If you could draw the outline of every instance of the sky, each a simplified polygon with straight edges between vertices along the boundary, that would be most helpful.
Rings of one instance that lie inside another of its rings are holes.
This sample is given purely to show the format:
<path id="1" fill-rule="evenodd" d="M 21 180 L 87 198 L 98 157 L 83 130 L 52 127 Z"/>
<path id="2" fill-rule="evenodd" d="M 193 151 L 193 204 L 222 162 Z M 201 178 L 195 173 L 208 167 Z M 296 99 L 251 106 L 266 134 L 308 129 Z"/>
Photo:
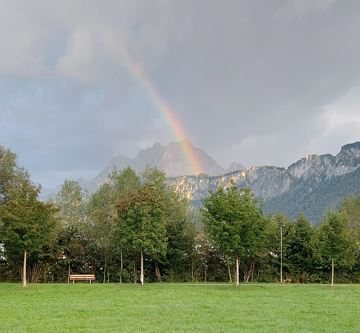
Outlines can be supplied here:
<path id="1" fill-rule="evenodd" d="M 247 166 L 258 165 L 286 166 L 308 154 L 337 153 L 342 145 L 360 140 L 360 0 L 191 0 L 65 0 L 59 1 L 37 0 L 0 0 L 0 143 L 17 153 L 20 164 L 30 171 L 33 180 L 45 187 L 52 187 L 62 183 L 65 178 L 92 178 L 116 155 L 135 156 L 139 150 L 158 142 L 166 144 L 177 139 L 140 79 L 133 74 L 127 63 L 128 55 L 142 68 L 151 84 L 175 113 L 191 142 L 204 150 L 226 168 L 234 160 Z"/>

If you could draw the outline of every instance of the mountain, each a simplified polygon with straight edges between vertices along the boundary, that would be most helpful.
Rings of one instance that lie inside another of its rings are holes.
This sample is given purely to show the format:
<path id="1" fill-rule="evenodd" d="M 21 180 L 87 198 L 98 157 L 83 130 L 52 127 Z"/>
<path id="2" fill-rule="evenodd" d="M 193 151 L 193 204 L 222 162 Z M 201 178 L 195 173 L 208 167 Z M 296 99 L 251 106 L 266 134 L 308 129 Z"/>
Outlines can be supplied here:
<path id="1" fill-rule="evenodd" d="M 225 173 L 230 173 L 234 171 L 243 170 L 247 169 L 240 163 L 238 162 L 232 162 L 230 166 L 225 170 Z"/>
<path id="2" fill-rule="evenodd" d="M 268 166 L 253 167 L 245 170 L 231 172 L 221 176 L 186 176 L 168 179 L 177 191 L 187 198 L 196 206 L 201 205 L 201 199 L 219 186 L 224 187 L 230 186 L 233 181 L 239 188 L 250 187 L 256 195 L 263 200 L 265 211 L 269 213 L 281 212 L 294 219 L 298 214 L 303 213 L 314 223 L 318 224 L 326 210 L 337 208 L 343 198 L 351 194 L 355 195 L 360 194 L 360 141 L 342 147 L 340 152 L 335 156 L 329 154 L 321 155 L 309 155 L 292 164 L 287 168 Z"/>
<path id="3" fill-rule="evenodd" d="M 148 166 L 163 169 L 168 177 L 168 181 L 182 196 L 187 198 L 193 206 L 200 206 L 203 198 L 218 187 L 229 187 L 234 182 L 239 188 L 248 187 L 260 198 L 267 213 L 282 213 L 292 218 L 296 218 L 298 214 L 304 213 L 314 224 L 318 224 L 326 211 L 330 209 L 336 209 L 345 196 L 360 194 L 360 142 L 344 145 L 336 156 L 330 154 L 318 155 L 309 155 L 292 164 L 287 168 L 272 166 L 259 166 L 245 169 L 242 164 L 234 162 L 225 170 L 204 151 L 191 145 L 193 151 L 205 171 L 199 175 L 193 175 L 191 164 L 184 156 L 182 149 L 183 142 L 173 142 L 167 145 L 155 144 L 149 148 L 141 150 L 135 158 L 120 156 L 113 158 L 110 164 L 91 181 L 80 180 L 81 186 L 90 192 L 96 191 L 106 180 L 113 168 L 120 170 L 130 165 L 137 173 L 141 172 Z"/>
<path id="4" fill-rule="evenodd" d="M 175 177 L 194 174 L 194 172 L 191 164 L 184 154 L 183 149 L 184 142 L 172 142 L 167 145 L 163 145 L 156 143 L 151 147 L 140 151 L 135 158 L 131 158 L 120 155 L 112 159 L 109 165 L 103 170 L 93 180 L 86 182 L 82 181 L 82 187 L 90 192 L 96 191 L 100 185 L 104 183 L 113 169 L 121 170 L 129 166 L 133 168 L 138 173 L 144 171 L 147 166 L 152 167 L 156 167 L 163 170 L 168 177 Z M 200 163 L 203 173 L 212 176 L 220 175 L 225 173 L 225 170 L 212 158 L 204 151 L 202 149 L 195 147 L 189 142 L 186 144 L 191 147 L 192 152 Z"/>

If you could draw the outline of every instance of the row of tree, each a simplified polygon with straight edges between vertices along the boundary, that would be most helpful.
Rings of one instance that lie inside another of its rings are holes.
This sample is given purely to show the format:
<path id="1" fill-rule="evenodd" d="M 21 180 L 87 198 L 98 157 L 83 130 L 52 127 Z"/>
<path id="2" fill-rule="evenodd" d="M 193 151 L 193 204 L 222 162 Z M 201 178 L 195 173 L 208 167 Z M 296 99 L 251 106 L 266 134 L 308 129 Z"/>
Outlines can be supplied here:
<path id="1" fill-rule="evenodd" d="M 358 214 L 360 207 L 358 199 L 348 199 L 344 202 L 340 213 L 329 212 L 319 228 L 314 228 L 304 216 L 300 215 L 296 221 L 292 222 L 281 216 L 266 217 L 248 189 L 238 190 L 235 185 L 228 189 L 219 189 L 205 198 L 203 212 L 204 222 L 209 235 L 215 245 L 227 259 L 236 260 L 236 285 L 239 285 L 239 260 L 244 261 L 244 279 L 248 280 L 253 275 L 255 267 L 263 262 L 265 268 L 271 258 L 280 259 L 281 266 L 285 258 L 285 272 L 289 280 L 304 282 L 309 281 L 323 281 L 327 278 L 320 275 L 331 269 L 331 283 L 334 284 L 334 271 L 335 265 L 344 272 L 350 272 L 359 261 L 359 239 L 356 234 L 360 226 L 349 206 Z M 283 266 L 281 270 L 281 280 Z"/>
<path id="2" fill-rule="evenodd" d="M 300 282 L 325 282 L 334 279 L 334 270 L 338 281 L 358 282 L 360 278 L 360 198 L 349 198 L 344 201 L 339 212 L 329 212 L 319 227 L 314 227 L 302 214 L 294 222 L 280 215 L 266 216 L 250 190 L 237 188 L 219 189 L 204 199 L 202 210 L 195 210 L 168 185 L 164 173 L 156 169 L 148 169 L 139 176 L 130 167 L 122 171 L 113 171 L 106 182 L 92 195 L 85 193 L 77 182 L 66 180 L 53 202 L 44 202 L 39 199 L 40 188 L 31 183 L 28 173 L 17 165 L 15 154 L 0 146 L 0 281 L 18 281 L 21 275 L 24 285 L 28 279 L 32 282 L 67 282 L 70 273 L 95 273 L 98 281 L 106 282 L 183 281 L 230 281 L 239 284 L 240 280 L 249 281 L 278 281 L 282 270 L 285 281 Z"/>

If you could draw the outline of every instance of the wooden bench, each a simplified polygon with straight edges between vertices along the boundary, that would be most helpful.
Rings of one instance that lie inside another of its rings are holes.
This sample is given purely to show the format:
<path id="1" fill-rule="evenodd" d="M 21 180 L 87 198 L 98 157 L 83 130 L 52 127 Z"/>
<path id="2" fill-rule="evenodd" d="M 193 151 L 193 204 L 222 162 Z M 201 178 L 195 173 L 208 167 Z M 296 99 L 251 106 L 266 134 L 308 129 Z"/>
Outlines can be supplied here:
<path id="1" fill-rule="evenodd" d="M 95 281 L 95 275 L 93 274 L 70 274 L 69 279 L 69 281 L 73 281 L 71 282 L 75 283 L 75 281 L 89 281 L 91 285 L 92 280 L 93 281 Z"/>

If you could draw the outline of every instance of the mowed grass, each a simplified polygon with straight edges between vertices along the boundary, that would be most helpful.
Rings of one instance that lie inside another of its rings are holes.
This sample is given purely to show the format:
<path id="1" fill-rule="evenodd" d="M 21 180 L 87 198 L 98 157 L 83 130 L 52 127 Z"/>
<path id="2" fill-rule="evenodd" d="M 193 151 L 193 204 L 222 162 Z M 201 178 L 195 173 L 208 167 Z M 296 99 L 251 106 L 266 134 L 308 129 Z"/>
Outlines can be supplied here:
<path id="1" fill-rule="evenodd" d="M 265 284 L 242 284 L 237 288 L 232 285 L 148 284 L 143 287 L 137 285 L 101 284 L 45 284 L 31 285 L 27 288 L 23 288 L 18 284 L 0 284 L 0 332 L 241 332 L 360 332 L 360 285 L 339 285 L 333 289 L 327 285 L 287 285 Z"/>

